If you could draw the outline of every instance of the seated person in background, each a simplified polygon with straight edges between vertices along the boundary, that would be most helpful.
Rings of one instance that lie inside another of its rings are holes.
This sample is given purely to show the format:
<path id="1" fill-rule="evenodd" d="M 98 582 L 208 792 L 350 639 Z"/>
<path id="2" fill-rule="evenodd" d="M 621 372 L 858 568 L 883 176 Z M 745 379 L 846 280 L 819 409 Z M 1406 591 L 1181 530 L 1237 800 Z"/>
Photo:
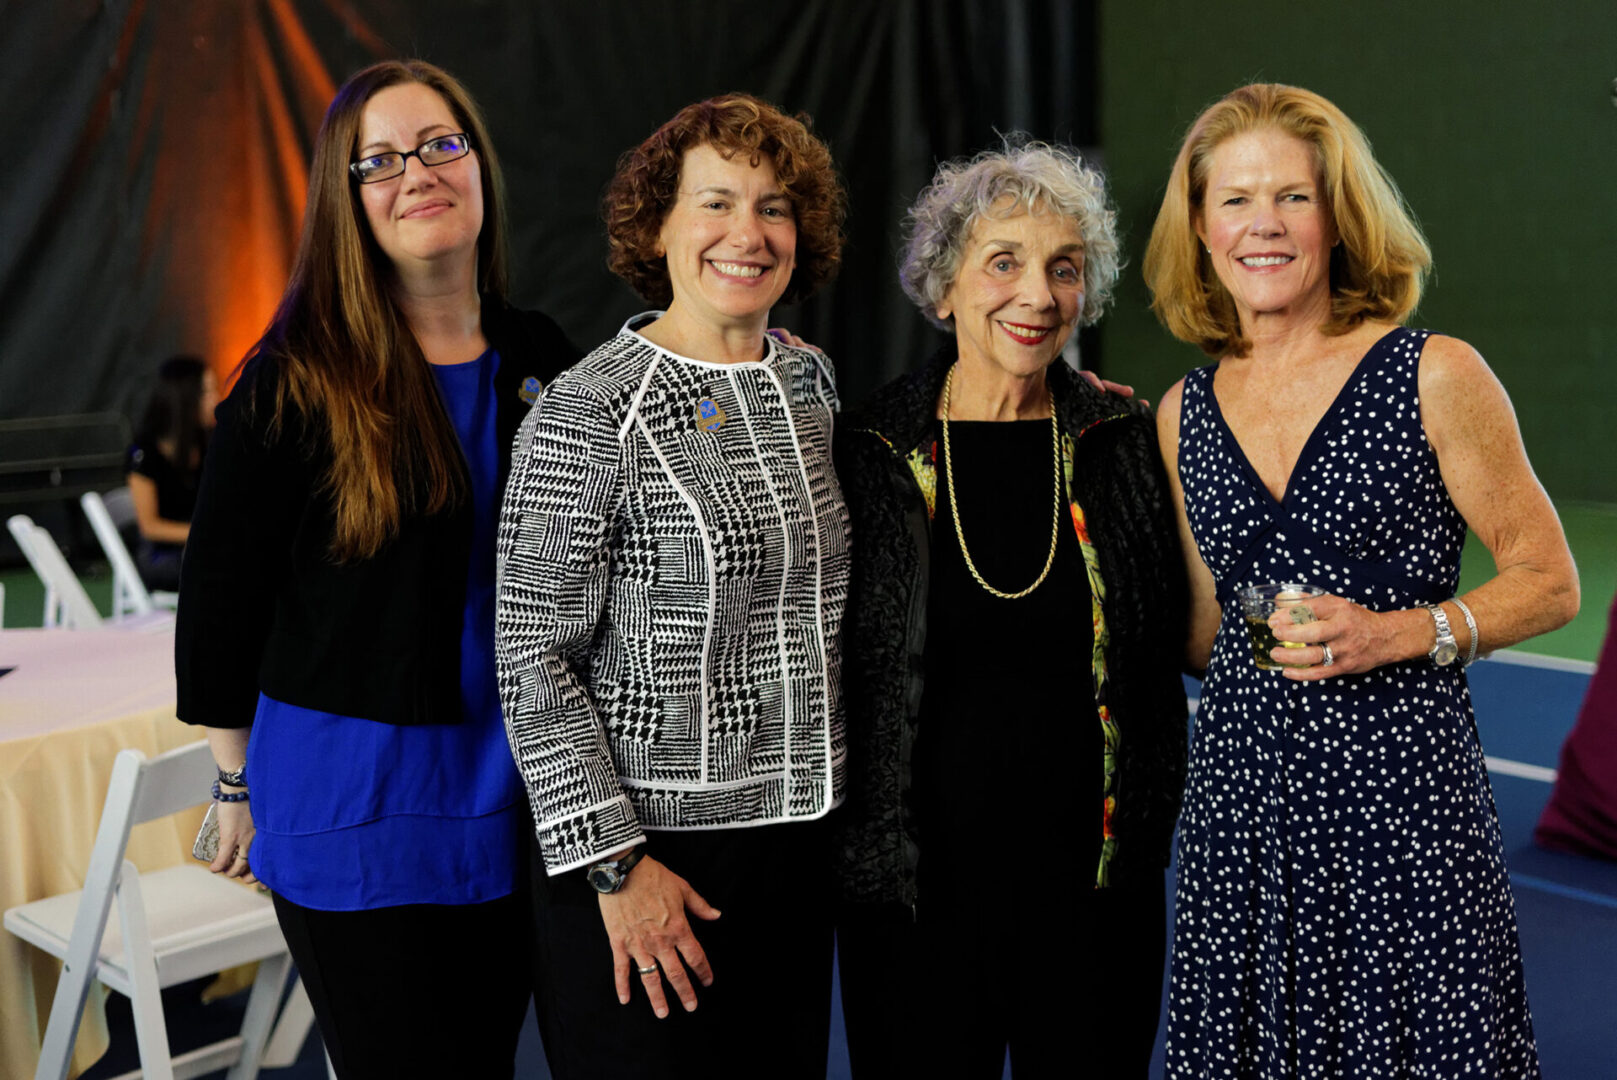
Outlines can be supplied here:
<path id="1" fill-rule="evenodd" d="M 139 535 L 135 559 L 139 574 L 148 589 L 174 590 L 178 588 L 181 553 L 188 536 L 202 462 L 218 399 L 216 378 L 199 357 L 175 355 L 158 368 L 158 382 L 145 409 L 127 458 L 127 474 Z"/>

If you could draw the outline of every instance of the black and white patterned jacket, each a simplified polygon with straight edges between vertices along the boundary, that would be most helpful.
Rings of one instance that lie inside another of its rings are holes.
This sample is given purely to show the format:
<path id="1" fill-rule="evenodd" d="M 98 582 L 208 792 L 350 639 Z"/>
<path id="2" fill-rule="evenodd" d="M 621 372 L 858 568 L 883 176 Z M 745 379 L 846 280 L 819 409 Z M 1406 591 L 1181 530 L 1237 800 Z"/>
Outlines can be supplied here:
<path id="1" fill-rule="evenodd" d="M 829 456 L 836 391 L 824 357 L 769 340 L 765 357 L 756 363 L 716 364 L 679 357 L 626 329 L 552 383 L 519 431 L 498 537 L 497 662 L 508 736 L 529 790 L 547 869 L 552 874 L 585 865 L 644 838 L 642 829 L 706 829 L 821 817 L 841 801 L 845 784 L 845 742 L 838 649 L 849 570 L 848 518 Z"/>

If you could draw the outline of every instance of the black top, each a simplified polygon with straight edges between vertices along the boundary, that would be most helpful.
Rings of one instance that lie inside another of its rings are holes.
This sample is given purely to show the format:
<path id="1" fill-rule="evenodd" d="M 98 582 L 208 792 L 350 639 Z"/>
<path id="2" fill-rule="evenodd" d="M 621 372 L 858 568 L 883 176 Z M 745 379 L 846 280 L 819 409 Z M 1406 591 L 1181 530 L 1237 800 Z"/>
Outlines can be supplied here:
<path id="1" fill-rule="evenodd" d="M 126 471 L 149 478 L 156 486 L 158 499 L 158 516 L 166 520 L 181 522 L 190 522 L 194 510 L 201 470 L 200 461 L 195 467 L 187 469 L 179 467 L 164 454 L 155 442 L 140 439 L 129 448 L 126 461 Z"/>
<path id="2" fill-rule="evenodd" d="M 1063 497 L 1057 525 L 1057 554 L 1049 574 L 1033 593 L 1015 600 L 992 596 L 972 576 L 962 556 L 948 494 L 948 478 L 939 422 L 926 653 L 926 679 L 915 752 L 914 794 L 921 847 L 920 902 L 928 905 L 976 896 L 964 886 L 1007 861 L 1034 858 L 1065 845 L 1066 819 L 1098 815 L 1102 789 L 1101 738 L 1083 659 L 1091 653 L 1090 593 L 1079 543 Z M 1018 592 L 1035 581 L 1047 557 L 1056 498 L 1054 449 L 1049 421 L 950 422 L 956 494 L 967 546 L 978 571 L 1002 592 Z M 1088 868 L 1098 857 L 1099 831 L 1082 830 L 1083 852 L 1069 852 Z M 1050 827 L 1030 830 L 1011 826 L 1030 817 Z"/>
<path id="3" fill-rule="evenodd" d="M 300 415 L 290 404 L 278 430 L 270 425 L 280 368 L 270 357 L 249 361 L 237 385 L 218 409 L 184 560 L 176 632 L 177 714 L 182 721 L 227 729 L 251 725 L 261 692 L 278 701 L 323 712 L 396 724 L 452 723 L 461 721 L 460 644 L 474 521 L 469 503 L 436 515 L 409 517 L 375 556 L 338 564 L 329 556 L 335 511 L 322 483 L 331 459 L 321 415 Z M 499 459 L 496 486 L 503 491 L 514 435 L 538 389 L 579 357 L 555 323 L 538 313 L 517 311 L 486 301 L 482 329 L 502 361 L 493 382 Z"/>
<path id="4" fill-rule="evenodd" d="M 954 531 L 947 521 L 946 484 L 937 489 L 943 519 L 931 521 L 916 455 L 930 456 L 937 401 L 956 352 L 951 342 L 922 368 L 882 389 L 862 409 L 837 424 L 837 470 L 853 525 L 853 564 L 842 654 L 849 741 L 849 797 L 839 816 L 836 856 L 842 897 L 850 902 L 916 903 L 916 871 L 923 854 L 914 809 L 915 749 L 928 682 L 929 632 L 944 624 L 929 614 L 936 549 Z M 1155 880 L 1167 860 L 1186 760 L 1186 697 L 1179 677 L 1180 649 L 1163 647 L 1164 627 L 1184 625 L 1186 592 L 1173 506 L 1150 413 L 1142 404 L 1099 392 L 1057 362 L 1046 373 L 1063 434 L 1073 442 L 1072 494 L 1082 508 L 1096 553 L 1107 629 L 1105 707 L 1119 731 L 1110 883 Z M 1047 768 L 1057 754 L 1038 747 L 1024 767 L 1028 789 L 1059 790 L 1068 796 L 1054 820 L 1013 804 L 1000 845 L 974 855 L 984 875 L 1003 867 L 1023 832 L 1071 852 L 1090 852 L 1100 841 L 1102 819 L 1087 778 L 1081 791 Z M 1049 667 L 1086 723 L 1098 727 L 1097 690 L 1092 674 L 1091 606 L 1082 601 L 1062 614 L 1073 627 L 1057 637 L 1071 652 Z M 989 580 L 1016 590 L 1032 582 L 1048 549 L 1047 517 L 1032 539 L 1016 542 L 1016 563 Z M 975 558 L 979 541 L 968 477 L 960 486 L 968 542 Z M 991 733 L 1005 726 L 1003 710 L 985 716 L 979 730 Z M 1002 641 L 977 631 L 978 662 Z M 1042 448 L 1036 482 L 1047 477 Z"/>

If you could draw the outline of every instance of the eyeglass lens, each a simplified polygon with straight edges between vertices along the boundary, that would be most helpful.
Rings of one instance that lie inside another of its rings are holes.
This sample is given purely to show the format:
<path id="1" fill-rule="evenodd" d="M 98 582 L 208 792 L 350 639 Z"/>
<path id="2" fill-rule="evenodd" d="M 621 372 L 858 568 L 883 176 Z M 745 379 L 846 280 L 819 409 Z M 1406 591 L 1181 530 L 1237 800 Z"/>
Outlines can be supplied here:
<path id="1" fill-rule="evenodd" d="M 469 138 L 462 132 L 431 139 L 412 151 L 382 153 L 363 158 L 351 164 L 351 172 L 362 183 L 373 183 L 389 179 L 404 173 L 408 157 L 417 157 L 424 165 L 433 166 L 441 165 L 465 156 L 471 150 Z"/>

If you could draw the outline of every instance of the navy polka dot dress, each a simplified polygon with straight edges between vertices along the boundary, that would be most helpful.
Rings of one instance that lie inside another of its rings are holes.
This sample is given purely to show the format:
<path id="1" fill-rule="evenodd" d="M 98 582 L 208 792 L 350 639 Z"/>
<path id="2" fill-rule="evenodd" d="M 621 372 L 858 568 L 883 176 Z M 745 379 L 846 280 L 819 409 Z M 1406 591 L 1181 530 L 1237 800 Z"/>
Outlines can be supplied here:
<path id="1" fill-rule="evenodd" d="M 1247 584 L 1285 580 L 1312 582 L 1378 611 L 1449 599 L 1455 592 L 1465 525 L 1449 498 L 1421 423 L 1416 373 L 1428 332 L 1399 329 L 1373 345 L 1307 442 L 1280 503 L 1263 486 L 1223 420 L 1212 388 L 1215 366 L 1196 370 L 1184 382 L 1178 466 L 1197 547 L 1217 582 L 1223 615 L 1199 706 L 1181 826 L 1167 1058 L 1169 1078 L 1511 1078 L 1540 1076 L 1497 820 L 1462 669 L 1436 667 L 1424 658 L 1316 683 L 1295 683 L 1255 666 L 1234 591 Z"/>

